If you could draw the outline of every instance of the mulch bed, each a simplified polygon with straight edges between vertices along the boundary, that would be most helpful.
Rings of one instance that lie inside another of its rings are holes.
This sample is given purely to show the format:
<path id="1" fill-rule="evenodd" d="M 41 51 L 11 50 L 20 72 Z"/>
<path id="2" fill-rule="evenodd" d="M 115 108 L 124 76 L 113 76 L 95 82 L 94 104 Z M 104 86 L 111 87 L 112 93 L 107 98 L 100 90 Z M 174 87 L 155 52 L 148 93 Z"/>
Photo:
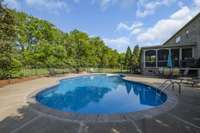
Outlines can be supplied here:
<path id="1" fill-rule="evenodd" d="M 34 76 L 30 77 L 26 77 L 13 79 L 1 80 L 0 81 L 0 87 L 2 87 L 8 85 L 22 82 L 36 79 L 43 77 L 44 76 Z"/>

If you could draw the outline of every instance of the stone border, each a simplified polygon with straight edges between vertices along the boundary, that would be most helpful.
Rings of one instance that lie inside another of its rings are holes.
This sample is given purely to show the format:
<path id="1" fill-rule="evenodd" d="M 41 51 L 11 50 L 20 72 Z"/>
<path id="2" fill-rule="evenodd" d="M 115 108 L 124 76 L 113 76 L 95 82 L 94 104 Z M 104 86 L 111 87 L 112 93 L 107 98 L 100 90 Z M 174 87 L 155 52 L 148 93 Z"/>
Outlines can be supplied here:
<path id="1" fill-rule="evenodd" d="M 156 107 L 150 109 L 134 112 L 126 113 L 106 114 L 83 114 L 71 112 L 64 112 L 50 108 L 38 102 L 35 97 L 38 93 L 48 89 L 50 89 L 58 85 L 61 80 L 67 79 L 84 76 L 88 75 L 87 73 L 86 75 L 67 77 L 58 81 L 57 82 L 54 86 L 51 86 L 47 88 L 43 88 L 36 91 L 30 94 L 27 98 L 28 104 L 30 105 L 31 109 L 40 114 L 46 116 L 68 121 L 77 122 L 83 121 L 86 122 L 121 122 L 129 120 L 129 119 L 138 120 L 145 118 L 150 118 L 160 114 L 168 111 L 175 107 L 178 102 L 177 98 L 174 93 L 173 93 L 170 91 L 162 92 L 165 93 L 167 96 L 167 100 L 162 104 Z M 125 80 L 132 82 L 141 83 L 148 86 L 158 89 L 152 85 L 141 82 L 129 80 L 125 79 L 125 77 L 121 77 Z M 88 74 L 91 75 L 93 74 Z"/>

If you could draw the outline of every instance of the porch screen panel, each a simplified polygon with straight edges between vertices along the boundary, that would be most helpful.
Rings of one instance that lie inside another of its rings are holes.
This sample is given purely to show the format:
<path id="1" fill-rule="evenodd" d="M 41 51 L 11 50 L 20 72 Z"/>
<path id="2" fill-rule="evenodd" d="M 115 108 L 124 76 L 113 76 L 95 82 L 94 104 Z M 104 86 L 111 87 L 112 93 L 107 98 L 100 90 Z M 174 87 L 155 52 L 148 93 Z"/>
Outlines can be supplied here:
<path id="1" fill-rule="evenodd" d="M 191 59 L 193 54 L 192 51 L 193 51 L 192 48 L 185 48 L 183 49 L 182 50 L 182 59 L 184 60 Z"/>
<path id="2" fill-rule="evenodd" d="M 168 53 L 169 53 L 168 49 L 160 49 L 162 50 L 158 50 L 158 67 L 167 67 Z"/>
<path id="3" fill-rule="evenodd" d="M 179 67 L 179 49 L 173 49 L 171 50 L 172 54 L 173 67 Z"/>
<path id="4" fill-rule="evenodd" d="M 145 66 L 148 67 L 156 67 L 156 51 L 154 50 L 149 50 L 145 52 Z"/>
<path id="5" fill-rule="evenodd" d="M 182 56 L 181 67 L 195 67 L 195 60 L 193 58 L 193 49 L 191 48 L 183 48 L 182 51 Z"/>

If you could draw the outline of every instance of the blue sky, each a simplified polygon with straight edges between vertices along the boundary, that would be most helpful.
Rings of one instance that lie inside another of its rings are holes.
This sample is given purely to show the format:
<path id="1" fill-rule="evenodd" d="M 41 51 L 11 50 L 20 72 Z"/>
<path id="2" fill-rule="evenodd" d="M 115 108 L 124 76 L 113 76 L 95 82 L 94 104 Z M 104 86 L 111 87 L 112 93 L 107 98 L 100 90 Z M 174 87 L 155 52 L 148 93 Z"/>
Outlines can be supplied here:
<path id="1" fill-rule="evenodd" d="M 141 45 L 139 46 L 157 45 L 161 44 L 165 41 L 199 12 L 200 6 L 200 0 L 4 0 L 8 7 L 15 9 L 19 11 L 23 11 L 31 15 L 50 21 L 60 29 L 65 32 L 72 31 L 70 30 L 77 29 L 86 32 L 91 36 L 100 36 L 105 42 L 108 46 L 121 52 L 126 50 L 127 46 L 131 46 L 132 48 L 137 44 Z"/>

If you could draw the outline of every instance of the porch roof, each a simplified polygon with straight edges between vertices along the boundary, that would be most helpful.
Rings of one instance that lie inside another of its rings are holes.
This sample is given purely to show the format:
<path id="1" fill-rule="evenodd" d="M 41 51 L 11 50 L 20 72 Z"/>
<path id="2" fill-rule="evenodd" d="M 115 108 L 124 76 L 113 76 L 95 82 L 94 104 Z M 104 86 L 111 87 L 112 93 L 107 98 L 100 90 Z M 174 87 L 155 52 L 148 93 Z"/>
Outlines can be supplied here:
<path id="1" fill-rule="evenodd" d="M 152 46 L 142 47 L 142 50 L 154 49 L 158 49 L 171 48 L 178 48 L 189 47 L 193 47 L 197 45 L 197 43 L 195 42 L 191 43 L 187 43 L 181 44 L 174 44 L 162 45 L 158 45 Z"/>

